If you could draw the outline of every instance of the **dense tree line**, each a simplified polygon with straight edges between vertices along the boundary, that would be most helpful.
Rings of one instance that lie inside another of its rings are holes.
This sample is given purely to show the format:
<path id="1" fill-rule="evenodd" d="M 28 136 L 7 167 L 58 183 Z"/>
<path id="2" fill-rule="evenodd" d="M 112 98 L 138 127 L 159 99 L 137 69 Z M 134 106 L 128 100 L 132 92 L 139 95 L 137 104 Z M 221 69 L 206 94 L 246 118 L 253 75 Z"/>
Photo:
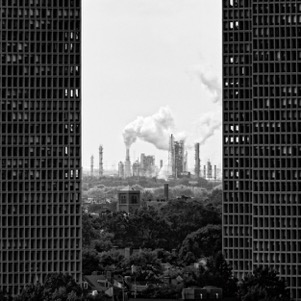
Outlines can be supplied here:
<path id="1" fill-rule="evenodd" d="M 192 233 L 210 224 L 217 225 L 221 225 L 221 217 L 219 212 L 209 206 L 204 206 L 203 203 L 195 200 L 171 200 L 166 205 L 161 208 L 157 209 L 153 207 L 142 207 L 133 214 L 129 215 L 119 212 L 105 215 L 98 218 L 89 218 L 89 216 L 84 214 L 83 219 L 83 242 L 85 247 L 91 246 L 91 244 L 98 245 L 98 251 L 107 250 L 112 245 L 122 248 L 126 247 L 137 248 L 162 248 L 167 250 L 180 249 L 185 238 Z M 221 240 L 221 229 L 219 228 L 219 235 L 214 236 L 217 240 Z M 101 242 L 103 245 L 101 250 L 101 246 L 96 242 L 99 241 L 102 236 Z"/>

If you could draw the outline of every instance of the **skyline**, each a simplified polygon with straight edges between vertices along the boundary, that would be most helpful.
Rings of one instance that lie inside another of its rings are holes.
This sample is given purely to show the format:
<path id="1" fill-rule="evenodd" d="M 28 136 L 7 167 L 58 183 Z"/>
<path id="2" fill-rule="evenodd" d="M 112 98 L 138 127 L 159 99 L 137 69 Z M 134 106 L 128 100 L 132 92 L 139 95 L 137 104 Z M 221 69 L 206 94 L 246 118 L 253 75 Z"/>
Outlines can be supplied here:
<path id="1" fill-rule="evenodd" d="M 83 112 L 82 116 L 83 126 L 83 143 L 82 160 L 84 169 L 90 168 L 90 157 L 94 154 L 94 167 L 98 166 L 98 148 L 101 144 L 104 149 L 104 168 L 108 168 L 125 159 L 125 144 L 123 140 L 123 132 L 126 127 L 140 120 L 147 120 L 165 111 L 170 117 L 170 124 L 165 129 L 165 142 L 167 136 L 174 134 L 176 139 L 186 137 L 186 143 L 189 147 L 188 166 L 192 171 L 194 154 L 193 144 L 210 135 L 211 129 L 215 129 L 214 134 L 201 146 L 200 155 L 203 164 L 209 159 L 220 167 L 221 159 L 221 57 L 221 3 L 214 1 L 177 0 L 173 1 L 143 0 L 130 0 L 125 3 L 119 0 L 91 0 L 83 2 Z M 147 155 L 155 155 L 157 165 L 161 159 L 167 164 L 167 151 L 158 150 L 153 144 L 144 141 L 139 137 L 130 149 L 132 164 L 143 152 Z"/>

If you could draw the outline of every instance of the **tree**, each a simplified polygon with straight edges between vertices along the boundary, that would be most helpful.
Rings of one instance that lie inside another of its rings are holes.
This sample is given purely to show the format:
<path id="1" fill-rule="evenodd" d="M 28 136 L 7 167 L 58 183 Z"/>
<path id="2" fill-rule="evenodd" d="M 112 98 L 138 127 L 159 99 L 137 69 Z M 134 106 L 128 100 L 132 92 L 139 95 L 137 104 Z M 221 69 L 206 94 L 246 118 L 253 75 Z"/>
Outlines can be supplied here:
<path id="1" fill-rule="evenodd" d="M 63 301 L 71 301 L 82 300 L 82 291 L 81 287 L 77 284 L 71 275 L 64 274 L 60 273 L 55 273 L 47 275 L 47 276 L 43 285 L 39 283 L 26 285 L 20 295 L 16 297 L 16 300 L 21 301 L 41 301 L 39 300 L 48 301 L 52 300 Z"/>
<path id="2" fill-rule="evenodd" d="M 169 226 L 165 219 L 160 216 L 157 210 L 152 207 L 147 208 L 142 208 L 137 211 L 136 214 L 129 216 L 129 229 L 128 238 L 132 239 L 134 247 L 139 248 L 165 248 L 166 246 L 167 238 L 169 234 Z"/>
<path id="3" fill-rule="evenodd" d="M 99 269 L 99 259 L 98 254 L 95 250 L 91 249 L 83 249 L 82 257 L 82 261 L 83 275 L 91 275 L 92 273 L 92 272 L 100 270 Z"/>
<path id="4" fill-rule="evenodd" d="M 197 230 L 187 235 L 183 242 L 179 252 L 179 257 L 185 264 L 189 264 L 194 263 L 196 259 L 204 257 L 213 256 L 219 251 L 221 251 L 222 245 L 222 232 L 221 225 L 214 225 L 210 224 Z"/>
<path id="5" fill-rule="evenodd" d="M 211 209 L 205 208 L 202 203 L 195 200 L 181 200 L 172 200 L 168 202 L 166 206 L 165 206 L 160 209 L 160 213 L 166 220 L 169 225 L 171 230 L 167 240 L 169 244 L 168 249 L 179 248 L 187 235 L 191 233 L 208 224 L 221 224 L 221 218 L 217 212 Z"/>
<path id="6" fill-rule="evenodd" d="M 214 188 L 208 196 L 206 203 L 206 207 L 209 206 L 215 210 L 219 213 L 221 214 L 222 212 L 222 193 L 223 193 L 221 188 Z"/>
<path id="7" fill-rule="evenodd" d="M 45 282 L 43 286 L 44 290 L 43 291 L 43 298 L 45 298 L 40 300 L 52 300 L 65 301 L 70 300 L 70 298 L 73 294 L 73 301 L 75 297 L 79 299 L 82 295 L 82 289 L 75 281 L 71 275 L 59 273 L 55 273 L 47 275 Z"/>
<path id="8" fill-rule="evenodd" d="M 99 265 L 101 270 L 109 270 L 107 269 L 114 270 L 120 270 L 122 264 L 124 259 L 124 257 L 119 251 L 115 250 L 109 250 L 111 251 L 103 252 L 99 255 Z"/>
<path id="9" fill-rule="evenodd" d="M 83 231 L 82 229 L 83 242 L 83 246 L 85 247 L 89 247 L 91 244 L 92 240 L 98 239 L 99 237 L 99 229 L 96 228 L 95 223 L 93 223 L 93 219 L 87 214 L 83 214 L 82 219 L 82 223 Z"/>
<path id="10" fill-rule="evenodd" d="M 13 299 L 13 297 L 8 293 L 2 292 L 4 291 L 0 290 L 0 300 L 3 301 L 12 301 Z"/>
<path id="11" fill-rule="evenodd" d="M 18 301 L 37 301 L 42 300 L 43 296 L 43 287 L 40 283 L 34 284 L 30 283 L 32 284 L 26 284 L 21 293 L 16 299 Z"/>
<path id="12" fill-rule="evenodd" d="M 137 281 L 139 281 L 151 283 L 155 283 L 160 282 L 161 277 L 163 272 L 160 259 L 159 261 L 157 254 L 158 252 L 154 251 L 145 250 L 133 255 L 129 259 L 124 261 L 123 266 L 128 274 L 132 269 L 134 265 L 135 269 L 134 275 Z"/>
<path id="13" fill-rule="evenodd" d="M 108 251 L 113 248 L 113 244 L 112 242 L 114 238 L 114 235 L 105 231 L 100 231 L 99 238 L 91 243 L 91 247 L 97 251 L 97 252 L 101 252 Z"/>
<path id="14" fill-rule="evenodd" d="M 237 279 L 233 277 L 232 269 L 225 259 L 221 251 L 213 257 L 209 258 L 205 269 L 202 270 L 200 277 L 202 282 L 206 285 L 212 285 L 220 287 L 223 289 L 223 295 L 226 297 L 232 297 L 236 295 L 237 291 Z"/>
<path id="15" fill-rule="evenodd" d="M 254 270 L 253 274 L 246 276 L 243 280 L 239 288 L 239 294 L 242 301 L 290 301 L 289 292 L 286 288 L 284 280 L 280 279 L 277 275 L 276 271 L 266 268 L 260 267 Z"/>

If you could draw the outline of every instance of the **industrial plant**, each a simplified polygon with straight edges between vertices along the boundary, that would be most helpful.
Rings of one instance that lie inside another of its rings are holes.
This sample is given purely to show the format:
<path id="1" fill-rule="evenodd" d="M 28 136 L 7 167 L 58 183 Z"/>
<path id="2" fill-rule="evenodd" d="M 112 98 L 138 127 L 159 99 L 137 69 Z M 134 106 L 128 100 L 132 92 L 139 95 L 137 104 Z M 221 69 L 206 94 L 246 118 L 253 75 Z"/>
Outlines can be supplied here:
<path id="1" fill-rule="evenodd" d="M 202 166 L 200 156 L 200 149 L 201 143 L 194 143 L 194 164 L 192 161 L 190 168 L 188 168 L 188 150 L 191 151 L 192 147 L 190 146 L 186 148 L 184 139 L 177 140 L 173 134 L 169 135 L 168 152 L 168 160 L 164 165 L 163 159 L 159 160 L 158 165 L 156 165 L 155 156 L 141 153 L 140 156 L 131 163 L 130 150 L 130 145 L 127 143 L 125 150 L 125 159 L 118 162 L 117 167 L 113 175 L 121 178 L 138 177 L 173 179 L 176 179 L 186 177 L 197 179 L 198 178 L 203 178 L 209 181 L 215 181 L 220 180 L 221 176 L 220 171 L 215 164 L 214 166 L 208 158 Z M 91 156 L 90 172 L 90 176 L 97 176 L 100 178 L 104 176 L 106 171 L 104 167 L 103 158 L 104 149 L 101 144 L 99 147 L 99 166 L 98 170 L 94 170 L 94 155 Z"/>

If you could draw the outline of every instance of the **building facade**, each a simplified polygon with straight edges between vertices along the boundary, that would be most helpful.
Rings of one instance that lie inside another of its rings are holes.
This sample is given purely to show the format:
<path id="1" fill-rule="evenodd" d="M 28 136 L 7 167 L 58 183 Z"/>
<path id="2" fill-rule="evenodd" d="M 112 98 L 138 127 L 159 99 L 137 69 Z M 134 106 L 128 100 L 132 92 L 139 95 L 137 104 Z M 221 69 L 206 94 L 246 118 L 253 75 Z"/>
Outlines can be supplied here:
<path id="1" fill-rule="evenodd" d="M 118 193 L 117 212 L 120 212 L 133 213 L 140 208 L 141 204 L 141 198 L 140 194 L 141 194 L 139 190 L 135 190 L 131 189 L 129 186 L 119 191 Z"/>
<path id="2" fill-rule="evenodd" d="M 299 75 L 301 68 L 301 3 L 295 1 L 223 0 L 223 168 L 224 184 L 223 207 L 223 249 L 228 262 L 232 265 L 235 275 L 240 278 L 251 272 L 258 266 L 271 267 L 277 270 L 290 288 L 291 297 L 301 301 L 301 205 L 300 201 L 301 173 L 301 142 L 300 138 L 301 124 L 301 83 Z"/>
<path id="3" fill-rule="evenodd" d="M 0 27 L 1 66 L 0 70 L 1 80 L 0 93 L 1 97 L 0 144 L 1 161 L 0 204 L 0 290 L 15 295 L 19 293 L 26 283 L 43 282 L 47 274 L 57 272 L 71 274 L 77 282 L 81 282 L 81 205 L 80 201 L 81 155 L 81 49 L 81 0 L 2 0 L 0 7 L 1 18 Z"/>

